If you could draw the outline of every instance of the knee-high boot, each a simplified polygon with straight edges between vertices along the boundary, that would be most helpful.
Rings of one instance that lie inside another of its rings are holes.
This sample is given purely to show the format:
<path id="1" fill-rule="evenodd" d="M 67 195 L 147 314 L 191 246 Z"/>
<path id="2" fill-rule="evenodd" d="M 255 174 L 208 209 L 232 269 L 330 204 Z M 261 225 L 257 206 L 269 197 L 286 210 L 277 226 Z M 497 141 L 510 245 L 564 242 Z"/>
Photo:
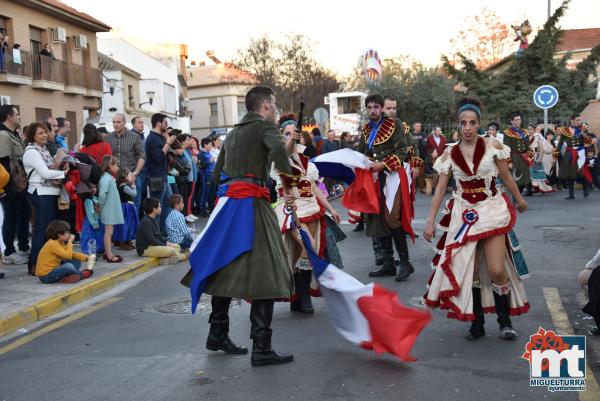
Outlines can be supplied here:
<path id="1" fill-rule="evenodd" d="M 567 180 L 566 180 L 568 188 L 569 194 L 565 199 L 569 200 L 570 199 L 575 199 L 574 194 L 574 186 L 575 180 L 569 179 Z"/>
<path id="2" fill-rule="evenodd" d="M 480 338 L 485 336 L 485 332 L 484 325 L 485 324 L 484 315 L 481 298 L 481 291 L 479 287 L 474 285 L 472 289 L 473 301 L 473 312 L 475 316 L 475 320 L 471 324 L 469 331 L 469 333 L 466 338 L 469 340 L 476 340 Z"/>
<path id="3" fill-rule="evenodd" d="M 210 328 L 206 344 L 206 349 L 213 351 L 221 350 L 228 354 L 247 354 L 248 348 L 236 346 L 228 336 L 229 328 L 229 319 L 228 314 L 231 298 L 228 297 L 212 296 L 211 302 L 212 310 L 209 318 Z"/>
<path id="4" fill-rule="evenodd" d="M 396 274 L 396 270 L 395 266 L 393 248 L 392 235 L 385 237 L 373 238 L 373 244 L 376 260 L 376 268 L 369 273 L 369 277 L 392 276 Z"/>
<path id="5" fill-rule="evenodd" d="M 312 270 L 303 269 L 299 269 L 294 275 L 296 294 L 296 299 L 290 303 L 290 310 L 310 314 L 314 313 L 314 310 L 310 294 L 310 286 L 312 278 Z M 310 263 L 307 260 L 306 263 Z"/>
<path id="6" fill-rule="evenodd" d="M 509 285 L 507 284 L 500 286 L 492 283 L 492 286 L 496 312 L 498 317 L 497 320 L 499 324 L 500 332 L 500 338 L 512 341 L 516 339 L 517 333 L 513 328 L 510 316 Z"/>
<path id="7" fill-rule="evenodd" d="M 250 316 L 251 324 L 251 337 L 253 340 L 253 346 L 251 358 L 251 365 L 256 367 L 261 366 L 280 364 L 287 363 L 293 361 L 293 355 L 289 354 L 280 354 L 274 351 L 271 346 L 271 341 L 272 331 L 270 327 L 272 319 L 274 304 L 274 300 L 252 300 Z"/>
<path id="8" fill-rule="evenodd" d="M 407 279 L 409 275 L 414 272 L 414 268 L 410 262 L 407 241 L 407 234 L 400 228 L 392 230 L 392 235 L 395 246 L 397 251 L 399 255 L 400 261 L 397 273 L 395 277 L 395 281 L 403 281 Z"/>

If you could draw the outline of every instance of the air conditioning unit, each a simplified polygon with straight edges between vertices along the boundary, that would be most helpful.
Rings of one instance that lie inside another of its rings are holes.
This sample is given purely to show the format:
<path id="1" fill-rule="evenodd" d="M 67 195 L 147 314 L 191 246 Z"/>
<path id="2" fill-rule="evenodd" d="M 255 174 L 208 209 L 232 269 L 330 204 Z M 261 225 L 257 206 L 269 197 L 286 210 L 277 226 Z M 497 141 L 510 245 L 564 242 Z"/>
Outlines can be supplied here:
<path id="1" fill-rule="evenodd" d="M 76 35 L 75 38 L 75 48 L 78 49 L 87 49 L 87 36 L 83 35 Z"/>
<path id="2" fill-rule="evenodd" d="M 0 106 L 5 105 L 10 105 L 11 103 L 11 98 L 8 96 L 0 96 Z"/>
<path id="3" fill-rule="evenodd" d="M 66 29 L 61 27 L 51 28 L 52 32 L 52 40 L 55 42 L 66 42 L 67 38 Z"/>

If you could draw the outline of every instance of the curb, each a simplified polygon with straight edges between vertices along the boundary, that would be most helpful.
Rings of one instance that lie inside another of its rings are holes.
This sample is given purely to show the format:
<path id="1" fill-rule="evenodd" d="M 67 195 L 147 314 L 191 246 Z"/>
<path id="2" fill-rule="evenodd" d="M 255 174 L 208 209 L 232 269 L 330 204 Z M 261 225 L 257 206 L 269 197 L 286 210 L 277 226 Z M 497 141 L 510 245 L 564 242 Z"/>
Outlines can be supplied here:
<path id="1" fill-rule="evenodd" d="M 159 258 L 146 258 L 143 260 L 136 261 L 124 267 L 85 285 L 58 293 L 31 306 L 27 307 L 4 318 L 0 318 L 0 338 L 21 328 L 53 315 L 67 308 L 77 304 L 102 293 L 110 289 L 123 282 L 133 278 L 159 266 Z"/>

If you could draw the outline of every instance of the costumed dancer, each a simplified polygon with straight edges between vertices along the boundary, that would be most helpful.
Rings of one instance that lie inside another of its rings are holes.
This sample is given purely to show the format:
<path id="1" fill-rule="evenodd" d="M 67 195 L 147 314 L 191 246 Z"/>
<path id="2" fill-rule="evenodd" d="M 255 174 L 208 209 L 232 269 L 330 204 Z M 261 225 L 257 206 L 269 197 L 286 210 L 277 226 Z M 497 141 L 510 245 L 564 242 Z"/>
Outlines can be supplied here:
<path id="1" fill-rule="evenodd" d="M 99 211 L 100 207 L 96 196 L 97 188 L 93 183 L 88 183 L 89 191 L 90 192 L 79 194 L 79 197 L 83 200 L 85 211 L 85 218 L 80 236 L 81 246 L 82 252 L 86 254 L 97 253 L 102 253 L 104 250 L 104 244 L 103 240 L 104 236 L 104 226 L 100 221 Z M 92 243 L 96 243 L 96 250 L 90 249 Z"/>
<path id="2" fill-rule="evenodd" d="M 511 124 L 513 125 L 504 131 L 503 144 L 507 145 L 511 151 L 510 158 L 507 160 L 511 173 L 521 193 L 526 187 L 527 189 L 525 196 L 532 196 L 531 180 L 529 167 L 533 164 L 533 153 L 530 147 L 527 134 L 521 129 L 522 115 L 520 112 L 516 112 L 511 115 Z"/>
<path id="3" fill-rule="evenodd" d="M 296 215 L 301 226 L 310 236 L 313 247 L 321 258 L 325 259 L 339 268 L 344 268 L 336 242 L 336 232 L 345 237 L 337 225 L 340 221 L 340 216 L 317 186 L 319 172 L 314 163 L 310 162 L 308 157 L 303 154 L 304 146 L 296 143 L 300 138 L 294 116 L 282 116 L 280 120 L 280 126 L 283 132 L 287 150 L 290 154 L 289 161 L 293 174 L 280 173 L 277 169 L 273 169 L 271 175 L 277 182 L 276 189 L 279 196 L 283 196 L 283 182 L 292 188 L 292 192 L 296 199 Z M 291 300 L 290 307 L 291 311 L 298 311 L 304 313 L 313 313 L 314 309 L 311 300 L 311 288 L 313 293 L 318 294 L 317 280 L 313 280 L 312 267 L 298 231 L 292 224 L 292 216 L 286 208 L 284 200 L 280 198 L 275 208 L 281 230 L 287 250 L 289 262 L 294 271 L 295 293 Z M 333 221 L 327 216 L 326 211 L 332 215 Z"/>
<path id="4" fill-rule="evenodd" d="M 464 98 L 458 105 L 458 118 L 461 129 L 462 139 L 458 144 L 448 147 L 443 156 L 437 160 L 434 167 L 441 175 L 425 227 L 424 238 L 430 242 L 435 234 L 434 221 L 447 187 L 448 177 L 452 173 L 456 180 L 457 188 L 447 203 L 438 226 L 443 233 L 436 246 L 437 253 L 432 262 L 433 272 L 428 283 L 428 290 L 424 297 L 425 305 L 448 310 L 448 318 L 472 322 L 467 339 L 474 340 L 484 336 L 484 313 L 497 313 L 501 339 L 514 340 L 516 336 L 510 316 L 526 313 L 530 307 L 520 278 L 528 276 L 518 244 L 512 244 L 510 233 L 516 221 L 515 209 L 508 197 L 496 188 L 495 183 L 497 175 L 502 178 L 506 187 L 517 200 L 517 207 L 520 212 L 527 210 L 527 205 L 509 172 L 506 161 L 510 156 L 510 149 L 496 140 L 476 137 L 480 125 L 481 107 L 478 101 Z"/>
<path id="5" fill-rule="evenodd" d="M 586 174 L 585 147 L 592 145 L 592 138 L 589 137 L 583 128 L 581 118 L 579 114 L 575 114 L 571 116 L 569 127 L 558 128 L 556 132 L 560 133 L 560 138 L 555 155 L 558 157 L 558 151 L 563 155 L 559 166 L 559 179 L 563 180 L 564 184 L 569 189 L 569 195 L 565 198 L 568 200 L 574 199 L 574 184 L 579 175 L 583 177 L 583 182 L 584 198 L 589 196 L 591 176 Z M 590 177 L 589 181 L 586 175 Z"/>
<path id="6" fill-rule="evenodd" d="M 372 168 L 374 172 L 378 173 L 380 209 L 380 214 L 365 214 L 366 235 L 373 238 L 373 245 L 377 267 L 369 273 L 369 277 L 388 276 L 395 276 L 395 281 L 405 281 L 414 270 L 410 262 L 407 245 L 407 234 L 414 238 L 414 234 L 411 227 L 413 212 L 411 196 L 412 179 L 409 161 L 416 166 L 422 165 L 422 160 L 418 159 L 412 145 L 413 140 L 406 125 L 395 118 L 386 117 L 383 113 L 384 97 L 378 94 L 370 94 L 365 100 L 369 121 L 362 126 L 358 150 L 374 161 Z M 400 183 L 395 191 L 386 191 L 386 183 L 386 179 L 396 172 L 400 178 Z M 395 244 L 400 260 L 397 273 L 394 259 L 393 243 Z M 386 192 L 392 199 L 386 200 Z M 388 204 L 392 206 L 388 210 Z"/>
<path id="7" fill-rule="evenodd" d="M 191 269 L 181 282 L 191 287 L 192 311 L 196 309 L 202 292 L 212 295 L 211 303 L 212 311 L 209 318 L 210 329 L 205 348 L 212 350 L 222 350 L 229 354 L 246 354 L 248 349 L 234 345 L 229 336 L 229 307 L 232 297 L 251 300 L 250 320 L 253 343 L 251 361 L 252 367 L 285 363 L 293 361 L 293 355 L 276 353 L 271 347 L 271 324 L 275 299 L 292 297 L 293 278 L 275 213 L 270 204 L 269 191 L 265 186 L 273 163 L 282 174 L 292 174 L 286 150 L 275 122 L 276 104 L 272 89 L 265 87 L 254 87 L 246 94 L 245 103 L 248 112 L 228 134 L 219 154 L 213 173 L 214 180 L 221 184 L 219 190 L 219 200 L 204 230 L 192 245 L 190 259 Z M 283 190 L 286 207 L 295 208 L 295 198 L 289 186 L 283 182 Z"/>
<path id="8" fill-rule="evenodd" d="M 530 147 L 533 152 L 532 164 L 530 168 L 531 183 L 530 185 L 533 192 L 539 192 L 543 194 L 548 193 L 553 191 L 552 187 L 547 183 L 547 178 L 542 159 L 544 154 L 544 147 L 546 140 L 533 124 L 529 124 L 527 128 Z"/>

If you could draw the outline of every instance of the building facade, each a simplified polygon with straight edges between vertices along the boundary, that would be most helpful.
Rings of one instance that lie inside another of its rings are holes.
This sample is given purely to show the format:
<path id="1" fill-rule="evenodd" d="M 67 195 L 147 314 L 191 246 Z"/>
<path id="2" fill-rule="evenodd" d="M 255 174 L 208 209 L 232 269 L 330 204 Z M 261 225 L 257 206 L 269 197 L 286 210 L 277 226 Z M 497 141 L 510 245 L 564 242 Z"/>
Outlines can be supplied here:
<path id="1" fill-rule="evenodd" d="M 184 132 L 190 132 L 190 117 L 182 112 L 183 107 L 181 94 L 182 86 L 178 71 L 178 63 L 165 62 L 154 57 L 143 49 L 133 44 L 131 40 L 121 37 L 116 33 L 98 35 L 98 50 L 109 59 L 124 67 L 129 71 L 133 71 L 139 74 L 138 110 L 132 110 L 144 118 L 147 129 L 150 129 L 149 117 L 156 112 L 166 114 L 172 127 L 180 129 Z M 110 132 L 112 126 L 112 117 L 116 111 L 128 115 L 125 106 L 129 105 L 129 95 L 125 94 L 127 102 L 124 106 L 116 106 L 117 110 L 100 117 L 99 124 L 106 124 Z M 109 98 L 110 94 L 105 94 L 104 98 L 106 102 L 113 102 Z M 123 87 L 123 82 L 119 81 L 116 87 Z"/>
<path id="2" fill-rule="evenodd" d="M 191 133 L 200 138 L 208 136 L 213 132 L 223 132 L 230 129 L 241 120 L 246 113 L 245 96 L 249 89 L 259 83 L 254 76 L 247 72 L 237 68 L 230 64 L 220 63 L 213 65 L 204 65 L 188 69 L 188 79 L 189 109 L 193 116 L 191 123 Z"/>
<path id="3" fill-rule="evenodd" d="M 102 74 L 98 67 L 96 33 L 109 31 L 110 27 L 92 17 L 56 0 L 0 0 L 0 30 L 9 40 L 0 68 L 0 103 L 14 105 L 20 110 L 22 124 L 25 125 L 48 116 L 65 117 L 70 121 L 72 134 L 68 139 L 70 147 L 80 139 L 81 128 L 89 119 L 98 117 L 103 92 Z M 52 46 L 52 56 L 48 57 L 40 54 L 47 43 Z"/>

